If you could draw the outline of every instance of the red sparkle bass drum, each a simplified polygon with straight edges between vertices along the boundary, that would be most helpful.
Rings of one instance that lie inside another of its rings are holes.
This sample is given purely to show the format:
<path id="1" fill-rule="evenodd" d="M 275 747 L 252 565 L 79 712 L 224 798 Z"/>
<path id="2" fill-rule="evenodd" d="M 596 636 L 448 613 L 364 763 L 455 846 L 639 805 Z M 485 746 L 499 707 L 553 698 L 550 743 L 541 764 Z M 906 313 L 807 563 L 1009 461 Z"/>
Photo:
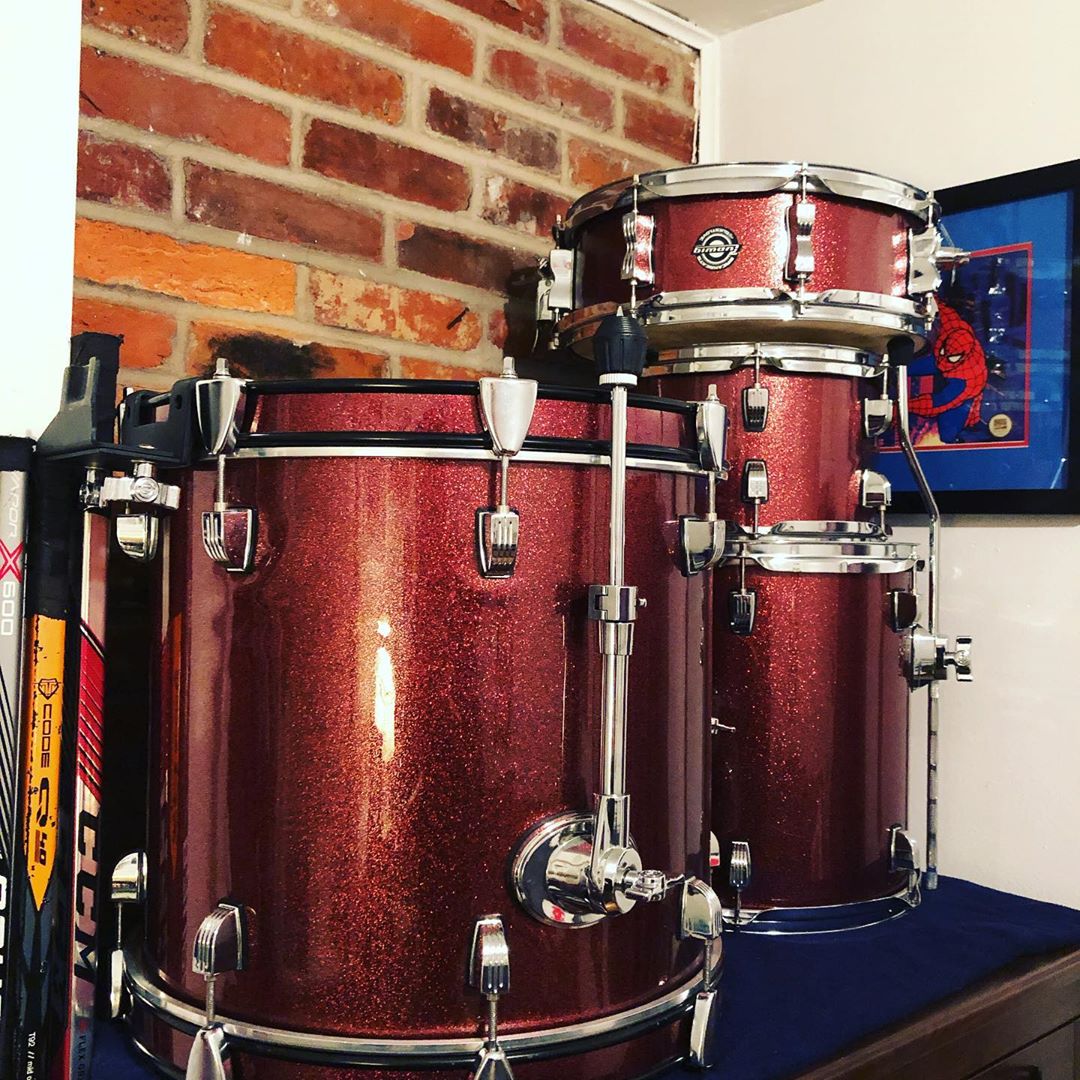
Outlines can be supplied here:
<path id="1" fill-rule="evenodd" d="M 768 163 L 704 165 L 646 174 L 606 186 L 583 197 L 571 207 L 550 265 L 554 281 L 545 303 L 556 320 L 560 342 L 588 356 L 598 322 L 618 305 L 632 305 L 646 326 L 652 348 L 664 350 L 715 342 L 789 341 L 847 345 L 880 353 L 896 333 L 922 340 L 932 324 L 941 239 L 935 224 L 938 208 L 929 194 L 908 184 L 862 171 L 829 166 Z"/>
<path id="2" fill-rule="evenodd" d="M 142 935 L 128 940 L 125 965 L 134 1037 L 161 1066 L 176 1071 L 193 1055 L 212 1064 L 230 1056 L 235 1080 L 315 1080 L 504 1077 L 508 1061 L 519 1080 L 642 1077 L 690 1053 L 718 965 L 719 902 L 702 879 L 709 877 L 707 578 L 684 575 L 679 518 L 694 518 L 703 478 L 694 405 L 631 396 L 627 416 L 625 573 L 647 603 L 637 616 L 622 763 L 628 797 L 617 806 L 645 866 L 624 848 L 615 892 L 590 911 L 549 900 L 571 886 L 550 871 L 535 904 L 536 837 L 560 840 L 549 823 L 589 821 L 604 751 L 598 707 L 605 676 L 592 619 L 602 618 L 606 581 L 611 398 L 606 392 L 540 389 L 528 429 L 499 435 L 480 406 L 500 412 L 472 382 L 327 381 L 249 385 L 233 452 L 182 474 L 180 508 L 163 527 L 149 827 Z M 580 829 L 559 865 L 589 853 Z M 232 381 L 204 404 L 213 424 Z"/>

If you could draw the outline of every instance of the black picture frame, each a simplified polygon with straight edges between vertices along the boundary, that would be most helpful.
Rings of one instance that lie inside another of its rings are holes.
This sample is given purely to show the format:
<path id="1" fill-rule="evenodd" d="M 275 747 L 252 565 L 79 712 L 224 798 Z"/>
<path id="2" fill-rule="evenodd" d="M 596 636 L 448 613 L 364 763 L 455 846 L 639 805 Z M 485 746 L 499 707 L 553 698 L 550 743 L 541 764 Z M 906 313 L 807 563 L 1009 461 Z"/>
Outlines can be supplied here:
<path id="1" fill-rule="evenodd" d="M 1066 359 L 1068 387 L 1062 403 L 1067 409 L 1067 436 L 1064 443 L 1068 457 L 1065 486 L 1060 488 L 1004 488 L 996 490 L 934 489 L 941 512 L 950 514 L 1009 515 L 1060 515 L 1080 513 L 1080 160 L 1074 160 L 936 191 L 946 226 L 951 215 L 972 210 L 984 210 L 1029 198 L 1066 192 L 1072 192 L 1071 264 L 1066 272 L 1070 285 L 1066 335 L 1069 355 Z M 899 513 L 921 513 L 924 508 L 917 492 L 899 491 L 894 494 L 893 509 Z M 924 460 L 929 455 L 924 452 L 919 457 Z"/>

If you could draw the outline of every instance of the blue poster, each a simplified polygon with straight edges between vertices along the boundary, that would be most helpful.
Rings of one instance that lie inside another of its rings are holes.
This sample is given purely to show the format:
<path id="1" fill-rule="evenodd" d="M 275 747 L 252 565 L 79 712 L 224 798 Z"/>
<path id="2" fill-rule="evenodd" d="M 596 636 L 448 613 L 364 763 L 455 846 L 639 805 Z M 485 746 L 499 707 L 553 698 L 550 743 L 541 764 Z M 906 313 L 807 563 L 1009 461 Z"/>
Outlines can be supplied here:
<path id="1" fill-rule="evenodd" d="M 909 368 L 912 437 L 931 486 L 938 491 L 1056 490 L 1068 486 L 1069 395 L 1073 193 L 1065 191 L 946 215 L 942 223 L 953 244 L 971 253 L 969 261 L 946 272 L 938 297 L 939 313 L 927 348 Z M 877 466 L 900 492 L 917 490 L 891 435 L 883 443 Z"/>

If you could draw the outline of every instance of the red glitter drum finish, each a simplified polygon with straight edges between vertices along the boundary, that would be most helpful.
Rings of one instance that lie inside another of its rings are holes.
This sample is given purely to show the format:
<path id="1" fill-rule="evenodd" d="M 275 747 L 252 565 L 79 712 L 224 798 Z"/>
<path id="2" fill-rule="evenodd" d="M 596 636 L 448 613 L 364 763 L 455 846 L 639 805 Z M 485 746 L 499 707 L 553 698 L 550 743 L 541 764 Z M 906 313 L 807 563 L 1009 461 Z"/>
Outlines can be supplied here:
<path id="1" fill-rule="evenodd" d="M 643 385 L 666 397 L 690 401 L 703 400 L 713 384 L 721 401 L 727 406 L 730 422 L 727 452 L 731 481 L 717 486 L 717 511 L 723 519 L 749 528 L 753 519 L 751 506 L 742 500 L 741 480 L 747 460 L 765 460 L 769 481 L 769 499 L 759 511 L 761 528 L 785 521 L 815 522 L 868 520 L 871 516 L 859 503 L 859 470 L 870 466 L 873 444 L 863 436 L 861 403 L 872 385 L 869 380 L 836 375 L 778 372 L 763 366 L 759 379 L 770 395 L 767 425 L 763 432 L 746 431 L 742 418 L 742 392 L 755 381 L 752 368 L 688 375 L 661 375 L 643 381 Z"/>
<path id="2" fill-rule="evenodd" d="M 600 656 L 586 612 L 587 585 L 607 580 L 608 470 L 595 464 L 519 459 L 509 468 L 510 501 L 522 518 L 517 572 L 505 581 L 480 577 L 475 549 L 475 514 L 494 504 L 498 468 L 481 447 L 475 395 L 325 387 L 259 393 L 240 455 L 227 468 L 228 500 L 258 510 L 256 569 L 248 575 L 229 575 L 205 556 L 198 515 L 214 503 L 213 469 L 189 473 L 164 546 L 159 683 L 151 774 L 160 801 L 151 817 L 145 966 L 167 992 L 198 1005 L 205 983 L 191 972 L 192 941 L 201 919 L 225 896 L 250 908 L 254 940 L 248 970 L 218 979 L 219 1013 L 267 1026 L 361 1037 L 474 1037 L 480 1032 L 485 1003 L 464 981 L 474 922 L 490 912 L 503 915 L 510 947 L 512 984 L 499 1009 L 502 1033 L 553 1027 L 633 1009 L 694 981 L 701 966 L 701 943 L 678 941 L 678 896 L 579 931 L 541 925 L 515 905 L 506 879 L 512 850 L 532 825 L 557 812 L 590 810 L 599 772 Z M 703 580 L 682 578 L 675 550 L 679 515 L 694 512 L 696 475 L 685 464 L 692 442 L 685 408 L 630 407 L 629 438 L 685 463 L 628 470 L 626 577 L 649 603 L 639 616 L 630 679 L 628 770 L 634 837 L 647 865 L 675 874 L 707 875 L 707 591 Z M 533 429 L 547 449 L 588 453 L 608 432 L 608 408 L 571 394 L 540 400 Z M 243 1080 L 308 1077 L 331 1080 L 337 1073 L 246 1058 Z M 641 1073 L 675 1054 L 671 1035 L 651 1043 Z M 523 1076 L 555 1077 L 555 1067 L 522 1066 Z M 571 1074 L 606 1079 L 614 1067 L 578 1071 Z"/>
<path id="3" fill-rule="evenodd" d="M 788 220 L 796 194 L 741 195 L 651 200 L 640 211 L 655 217 L 654 288 L 639 288 L 639 301 L 656 292 L 757 288 L 788 289 L 792 284 L 786 277 L 790 247 Z M 815 292 L 836 288 L 899 297 L 907 295 L 908 231 L 919 223 L 904 213 L 813 194 L 807 198 L 816 208 L 813 231 L 815 267 L 806 287 Z M 629 299 L 629 283 L 621 280 L 622 255 L 626 247 L 622 223 L 625 211 L 615 210 L 582 225 L 579 251 L 584 259 L 579 278 L 578 307 Z M 733 232 L 741 249 L 728 267 L 710 271 L 692 254 L 701 236 L 718 225 Z"/>
<path id="4" fill-rule="evenodd" d="M 726 888 L 731 841 L 749 841 L 753 875 L 741 898 L 744 908 L 795 907 L 849 903 L 889 896 L 904 888 L 908 876 L 889 872 L 889 828 L 907 823 L 907 689 L 902 667 L 901 636 L 888 628 L 886 607 L 888 590 L 908 586 L 909 575 L 784 573 L 765 571 L 749 563 L 746 586 L 758 592 L 756 625 L 748 637 L 735 636 L 726 626 L 727 592 L 738 587 L 738 567 L 730 563 L 716 573 L 714 632 L 714 714 L 724 727 L 714 740 L 713 827 L 721 843 L 722 866 L 715 884 Z"/>

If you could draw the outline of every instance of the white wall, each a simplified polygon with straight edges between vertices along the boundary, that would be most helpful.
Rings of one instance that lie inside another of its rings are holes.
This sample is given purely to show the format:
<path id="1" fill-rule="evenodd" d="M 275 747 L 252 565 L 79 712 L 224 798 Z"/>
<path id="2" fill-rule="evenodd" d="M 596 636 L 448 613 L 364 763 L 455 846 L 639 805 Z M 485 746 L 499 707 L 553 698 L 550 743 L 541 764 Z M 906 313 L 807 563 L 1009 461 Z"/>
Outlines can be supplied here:
<path id="1" fill-rule="evenodd" d="M 943 187 L 1080 157 L 1080 5 L 1073 0 L 922 0 L 826 0 L 811 7 L 733 32 L 722 39 L 721 147 L 726 160 L 805 160 L 861 166 L 931 187 Z M 1080 519 L 953 518 L 945 531 L 942 630 L 975 635 L 976 683 L 946 685 L 942 693 L 940 866 L 943 872 L 1012 891 L 1080 907 Z M 922 696 L 913 705 L 913 809 L 922 805 L 923 710 Z M 904 529 L 897 535 L 915 539 L 920 533 Z"/>
<path id="2" fill-rule="evenodd" d="M 4 299 L 4 351 L 0 359 L 0 435 L 37 436 L 56 412 L 60 399 L 63 370 L 68 360 L 71 317 L 78 103 L 80 5 L 74 0 L 46 4 L 5 4 L 0 19 L 0 99 L 4 104 L 5 162 L 0 174 L 0 206 L 4 207 L 3 257 L 0 261 L 0 294 Z"/>

